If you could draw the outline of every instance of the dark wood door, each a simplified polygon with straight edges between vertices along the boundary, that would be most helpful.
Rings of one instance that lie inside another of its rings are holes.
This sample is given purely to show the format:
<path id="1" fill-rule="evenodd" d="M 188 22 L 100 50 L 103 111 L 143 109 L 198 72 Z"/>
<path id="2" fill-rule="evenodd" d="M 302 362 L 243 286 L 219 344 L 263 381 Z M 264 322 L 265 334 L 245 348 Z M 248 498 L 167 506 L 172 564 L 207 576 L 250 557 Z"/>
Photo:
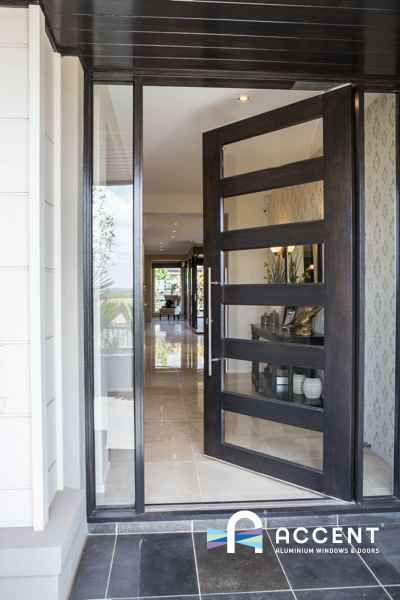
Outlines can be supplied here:
<path id="1" fill-rule="evenodd" d="M 204 189 L 206 298 L 205 363 L 205 454 L 344 500 L 353 499 L 354 463 L 354 387 L 355 383 L 354 244 L 353 91 L 348 86 L 204 133 Z"/>

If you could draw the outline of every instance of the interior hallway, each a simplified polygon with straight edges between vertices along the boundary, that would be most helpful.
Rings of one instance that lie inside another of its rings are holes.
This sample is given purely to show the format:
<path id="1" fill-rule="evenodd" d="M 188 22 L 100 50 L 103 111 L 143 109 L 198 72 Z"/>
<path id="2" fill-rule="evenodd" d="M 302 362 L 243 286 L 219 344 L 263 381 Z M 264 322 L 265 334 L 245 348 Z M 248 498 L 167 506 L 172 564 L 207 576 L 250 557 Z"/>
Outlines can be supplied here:
<path id="1" fill-rule="evenodd" d="M 146 340 L 146 361 L 144 406 L 145 426 L 145 460 L 146 502 L 151 504 L 197 502 L 243 501 L 318 498 L 318 494 L 279 481 L 263 475 L 254 474 L 243 469 L 203 456 L 203 336 L 194 334 L 185 321 L 155 320 L 147 325 Z M 251 430 L 252 438 L 256 443 L 257 437 Z"/>

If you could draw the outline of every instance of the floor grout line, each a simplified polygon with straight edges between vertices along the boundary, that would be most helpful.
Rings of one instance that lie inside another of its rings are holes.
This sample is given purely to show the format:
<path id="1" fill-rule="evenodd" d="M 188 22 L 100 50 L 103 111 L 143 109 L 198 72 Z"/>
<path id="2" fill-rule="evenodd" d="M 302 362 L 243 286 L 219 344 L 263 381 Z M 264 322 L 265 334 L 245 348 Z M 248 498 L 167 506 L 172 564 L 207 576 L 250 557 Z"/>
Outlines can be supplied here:
<path id="1" fill-rule="evenodd" d="M 108 597 L 109 588 L 110 584 L 112 568 L 113 566 L 116 548 L 118 536 L 118 534 L 116 534 L 111 558 L 107 582 L 104 599 L 105 598 L 106 600 Z"/>
<path id="2" fill-rule="evenodd" d="M 290 582 L 288 576 L 281 560 L 277 553 L 268 529 L 267 528 L 266 533 L 273 549 L 275 555 L 288 584 L 294 600 L 298 600 L 296 595 Z"/>
<path id="3" fill-rule="evenodd" d="M 312 591 L 320 591 L 341 590 L 345 590 L 372 589 L 379 589 L 382 587 L 379 585 L 355 585 L 353 586 L 343 586 L 333 587 L 311 588 L 294 588 L 294 590 L 299 592 Z"/>
<path id="4" fill-rule="evenodd" d="M 359 558 L 362 563 L 368 570 L 377 582 L 387 596 L 390 600 L 394 600 L 393 599 L 391 595 L 386 589 L 380 580 L 372 569 L 367 563 L 364 558 L 360 553 L 358 553 L 354 545 L 349 540 L 349 539 L 343 531 L 343 533 L 344 537 L 353 549 L 355 553 Z"/>
<path id="5" fill-rule="evenodd" d="M 196 572 L 198 588 L 199 599 L 201 600 L 202 597 L 201 592 L 200 578 L 199 573 L 197 557 L 194 535 L 194 522 L 192 519 L 192 532 L 191 530 L 192 541 L 194 556 Z"/>
<path id="6" fill-rule="evenodd" d="M 256 595 L 261 594 L 281 594 L 291 592 L 293 593 L 297 591 L 302 592 L 309 592 L 344 590 L 375 589 L 381 589 L 382 585 L 358 585 L 356 586 L 324 587 L 322 588 L 294 588 L 291 590 L 286 589 L 270 590 L 264 590 L 228 592 L 210 592 L 202 594 L 201 598 L 205 599 L 210 596 L 221 596 L 222 600 L 224 596 Z M 170 595 L 154 596 L 131 596 L 118 598 L 118 600 L 165 600 L 169 598 L 198 598 L 200 594 L 168 594 Z M 399 587 L 400 584 L 389 584 L 393 587 Z M 94 600 L 105 600 L 100 598 Z"/>

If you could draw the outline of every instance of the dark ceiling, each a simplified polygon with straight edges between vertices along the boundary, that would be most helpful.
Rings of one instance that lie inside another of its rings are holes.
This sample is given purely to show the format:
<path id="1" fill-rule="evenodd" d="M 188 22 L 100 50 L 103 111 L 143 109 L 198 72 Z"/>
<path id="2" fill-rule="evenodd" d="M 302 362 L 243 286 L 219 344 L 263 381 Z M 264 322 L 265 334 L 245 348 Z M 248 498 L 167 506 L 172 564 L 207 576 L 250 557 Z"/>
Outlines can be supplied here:
<path id="1" fill-rule="evenodd" d="M 232 72 L 241 80 L 248 76 L 261 78 L 322 79 L 335 81 L 367 79 L 371 81 L 395 80 L 400 76 L 399 59 L 400 0 L 200 0 L 41 0 L 50 28 L 61 51 L 67 54 L 78 54 L 87 65 L 100 70 L 120 70 L 139 73 L 182 75 L 194 70 L 201 76 L 209 76 Z"/>

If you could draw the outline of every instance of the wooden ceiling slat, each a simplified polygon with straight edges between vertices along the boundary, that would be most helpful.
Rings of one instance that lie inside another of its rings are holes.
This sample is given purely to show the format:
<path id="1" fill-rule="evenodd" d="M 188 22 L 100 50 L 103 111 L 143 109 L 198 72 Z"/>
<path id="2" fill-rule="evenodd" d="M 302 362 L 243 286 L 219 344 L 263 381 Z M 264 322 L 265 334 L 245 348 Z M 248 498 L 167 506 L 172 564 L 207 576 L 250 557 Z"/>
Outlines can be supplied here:
<path id="1" fill-rule="evenodd" d="M 209 60 L 215 59 L 228 61 L 237 60 L 245 62 L 250 61 L 255 63 L 262 62 L 275 62 L 293 64 L 302 64 L 323 65 L 328 64 L 340 66 L 357 66 L 361 67 L 365 65 L 366 55 L 362 53 L 344 54 L 320 52 L 284 51 L 259 51 L 238 49 L 220 48 L 163 47 L 155 46 L 119 46 L 113 45 L 107 46 L 99 45 L 78 47 L 79 55 L 87 57 L 95 56 L 122 57 L 130 57 L 147 59 L 152 58 L 200 59 Z M 369 69 L 372 65 L 383 68 L 388 64 L 387 55 L 378 53 L 367 53 Z M 392 61 L 392 67 L 397 63 Z"/>
<path id="2" fill-rule="evenodd" d="M 370 39 L 376 39 L 380 40 L 380 46 L 389 44 L 400 36 L 400 30 L 397 22 L 393 20 L 390 27 L 365 30 L 356 27 L 342 28 L 304 24 L 300 26 L 292 22 L 272 24 L 266 23 L 231 21 L 208 21 L 184 19 L 145 19 L 141 18 L 127 19 L 116 17 L 112 18 L 87 16 L 69 16 L 60 20 L 58 16 L 51 21 L 53 30 L 70 29 L 93 31 L 112 31 L 116 34 L 128 32 L 170 33 L 191 34 L 229 35 L 234 36 L 287 37 L 325 40 L 328 44 L 330 40 L 346 41 L 350 40 L 364 42 Z"/>
<path id="3" fill-rule="evenodd" d="M 337 54 L 297 52 L 268 51 L 238 50 L 226 49 L 175 47 L 145 47 L 141 46 L 135 47 L 107 46 L 97 45 L 93 47 L 79 48 L 80 56 L 95 56 L 99 58 L 103 56 L 114 57 L 133 57 L 137 59 L 161 58 L 165 60 L 169 58 L 184 59 L 222 60 L 227 61 L 236 60 L 244 62 L 262 63 L 277 62 L 281 63 L 323 65 L 328 64 L 340 66 L 350 66 L 364 63 L 365 57 L 361 54 L 354 55 L 348 54 L 343 55 Z M 374 58 L 374 64 L 385 63 L 385 58 L 378 54 Z"/>
<path id="4" fill-rule="evenodd" d="M 327 8 L 336 8 L 352 10 L 387 10 L 392 11 L 398 9 L 398 0 L 311 0 L 239 0 L 228 0 L 232 4 L 251 4 L 268 5 L 291 6 L 304 6 L 318 8 L 322 7 Z M 203 3 L 216 4 L 220 4 L 227 0 L 199 0 Z M 184 1 L 196 2 L 197 0 L 179 0 Z"/>
<path id="5" fill-rule="evenodd" d="M 395 15 L 400 15 L 400 6 L 395 7 L 390 10 L 380 10 L 378 6 L 372 10 L 359 6 L 360 10 L 350 10 L 339 5 L 334 7 L 324 6 L 307 6 L 307 1 L 303 4 L 277 3 L 261 4 L 251 3 L 199 2 L 155 0 L 112 0 L 69 0 L 61 4 L 52 0 L 43 0 L 44 5 L 49 11 L 63 15 L 82 14 L 90 14 L 98 16 L 112 16 L 116 14 L 125 17 L 132 17 L 198 19 L 205 19 L 278 22 L 284 22 L 288 20 L 299 23 L 311 23 L 341 26 L 362 26 L 372 17 L 376 27 L 384 26 Z"/>
<path id="6" fill-rule="evenodd" d="M 56 30 L 56 38 L 63 47 L 76 46 L 79 50 L 86 51 L 92 46 L 105 47 L 117 47 L 126 48 L 127 52 L 135 52 L 132 46 L 155 47 L 220 48 L 259 50 L 268 50 L 322 52 L 328 54 L 362 54 L 366 50 L 363 40 L 330 40 L 329 46 L 324 39 L 280 37 L 260 37 L 221 35 L 165 33 L 136 32 L 88 31 L 66 29 L 64 30 Z M 391 51 L 385 47 L 379 52 L 385 54 Z"/>
<path id="7" fill-rule="evenodd" d="M 216 70 L 222 69 L 246 72 L 254 72 L 282 74 L 290 72 L 306 79 L 306 75 L 324 74 L 328 78 L 334 76 L 347 80 L 360 72 L 356 65 L 338 65 L 326 64 L 322 65 L 310 63 L 291 62 L 289 63 L 261 61 L 262 62 L 213 59 L 207 60 L 201 59 L 197 60 L 191 59 L 176 59 L 162 56 L 147 58 L 99 56 L 85 57 L 87 62 L 95 68 L 116 65 L 122 69 L 161 69 L 166 71 L 173 70 L 190 70 L 194 71 L 203 69 Z M 385 67 L 371 69 L 369 75 L 383 75 L 390 76 Z"/>

